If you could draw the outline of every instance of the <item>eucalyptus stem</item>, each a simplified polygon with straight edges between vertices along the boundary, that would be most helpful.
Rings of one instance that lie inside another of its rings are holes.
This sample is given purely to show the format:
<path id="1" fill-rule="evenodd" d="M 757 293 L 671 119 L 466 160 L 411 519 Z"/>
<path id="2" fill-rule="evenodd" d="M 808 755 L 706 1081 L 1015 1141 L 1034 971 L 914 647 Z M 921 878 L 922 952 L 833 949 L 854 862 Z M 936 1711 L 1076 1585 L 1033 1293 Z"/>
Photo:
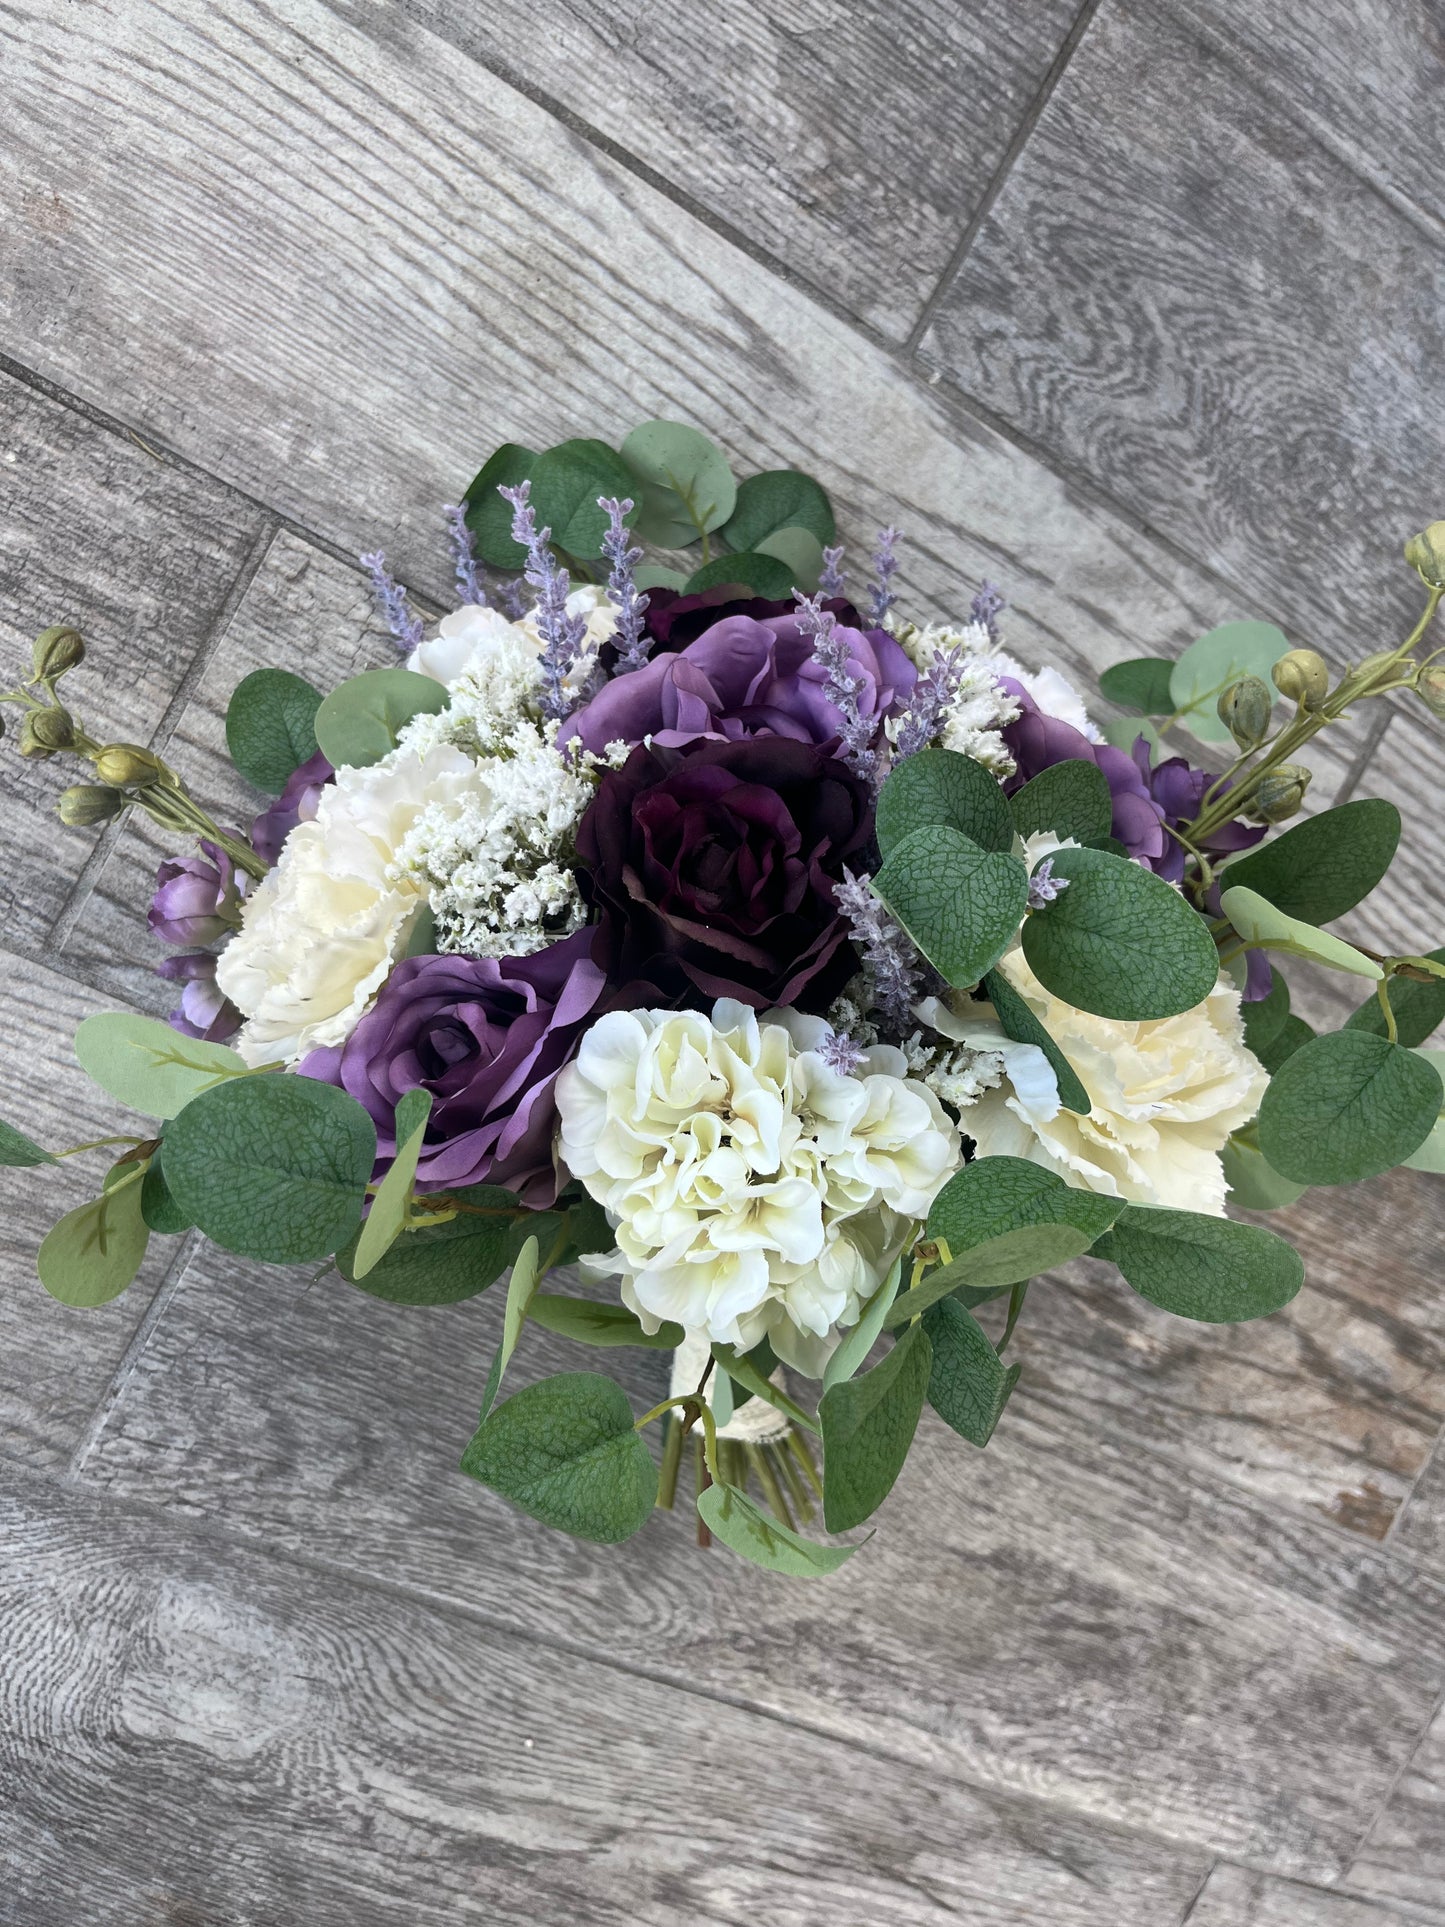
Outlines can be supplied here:
<path id="1" fill-rule="evenodd" d="M 1398 1028 L 1388 989 L 1390 979 L 1387 974 L 1377 982 L 1376 993 L 1383 1013 L 1387 1039 L 1391 1043 L 1398 1043 Z"/>
<path id="2" fill-rule="evenodd" d="M 677 1481 L 683 1444 L 683 1436 L 680 1421 L 670 1412 L 666 1420 L 663 1449 L 659 1475 L 658 1497 L 656 1503 L 659 1508 L 670 1510 L 674 1507 Z"/>

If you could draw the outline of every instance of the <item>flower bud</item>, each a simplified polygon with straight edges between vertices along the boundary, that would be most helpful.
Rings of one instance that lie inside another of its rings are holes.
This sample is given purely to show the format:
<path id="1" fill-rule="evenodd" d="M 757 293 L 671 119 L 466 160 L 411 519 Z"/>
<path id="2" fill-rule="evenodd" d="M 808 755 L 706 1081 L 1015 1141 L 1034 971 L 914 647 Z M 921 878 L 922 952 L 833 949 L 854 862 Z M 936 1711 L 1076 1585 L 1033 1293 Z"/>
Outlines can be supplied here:
<path id="1" fill-rule="evenodd" d="M 1239 747 L 1246 751 L 1253 749 L 1263 740 L 1269 730 L 1272 701 L 1268 686 L 1258 676 L 1248 676 L 1232 684 L 1223 691 L 1217 702 L 1217 714 L 1229 729 Z"/>
<path id="2" fill-rule="evenodd" d="M 106 785 L 75 785 L 62 792 L 56 805 L 61 819 L 67 826 L 80 828 L 91 827 L 105 822 L 118 813 L 127 800 L 121 791 Z"/>
<path id="3" fill-rule="evenodd" d="M 1288 699 L 1307 709 L 1316 709 L 1328 693 L 1330 678 L 1328 666 L 1322 656 L 1312 649 L 1302 648 L 1289 651 L 1272 666 L 1271 675 L 1277 689 Z"/>
<path id="4" fill-rule="evenodd" d="M 49 751 L 59 751 L 72 747 L 74 742 L 74 723 L 69 713 L 61 706 L 33 711 L 29 718 L 34 738 Z"/>
<path id="5" fill-rule="evenodd" d="M 45 712 L 31 712 L 23 719 L 18 741 L 19 753 L 25 758 L 45 760 L 55 753 L 54 747 L 46 744 L 37 733 L 35 727 L 37 716 Z"/>
<path id="6" fill-rule="evenodd" d="M 1408 564 L 1415 569 L 1427 586 L 1445 590 L 1445 521 L 1436 521 L 1422 532 L 1412 537 L 1405 545 L 1404 556 Z"/>
<path id="7" fill-rule="evenodd" d="M 79 632 L 69 625 L 55 625 L 43 631 L 33 645 L 34 679 L 55 679 L 74 667 L 84 659 L 85 651 L 83 640 Z"/>
<path id="8" fill-rule="evenodd" d="M 1418 673 L 1415 688 L 1425 703 L 1436 716 L 1445 717 L 1445 662 L 1428 664 Z"/>
<path id="9" fill-rule="evenodd" d="M 1313 772 L 1301 765 L 1282 764 L 1262 778 L 1255 796 L 1251 813 L 1266 823 L 1282 822 L 1299 811 Z"/>
<path id="10" fill-rule="evenodd" d="M 155 784 L 159 777 L 160 763 L 150 751 L 134 745 L 112 744 L 102 749 L 95 760 L 96 773 L 103 783 L 120 787 L 146 787 Z"/>

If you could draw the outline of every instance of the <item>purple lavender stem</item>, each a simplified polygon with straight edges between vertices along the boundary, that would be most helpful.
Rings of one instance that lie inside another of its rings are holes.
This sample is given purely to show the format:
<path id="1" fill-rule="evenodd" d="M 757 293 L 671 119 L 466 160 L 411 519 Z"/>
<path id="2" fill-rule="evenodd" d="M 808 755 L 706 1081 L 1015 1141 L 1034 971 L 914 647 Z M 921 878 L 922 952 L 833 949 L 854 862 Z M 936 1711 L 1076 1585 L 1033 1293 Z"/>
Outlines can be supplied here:
<path id="1" fill-rule="evenodd" d="M 899 539 L 899 530 L 889 526 L 879 532 L 877 549 L 874 556 L 875 578 L 871 591 L 869 618 L 874 626 L 880 625 L 896 599 L 891 584 L 897 569 L 896 545 Z"/>
<path id="2" fill-rule="evenodd" d="M 915 1028 L 914 1007 L 924 993 L 924 970 L 922 961 L 907 934 L 893 921 L 865 879 L 856 877 L 845 868 L 843 881 L 835 886 L 835 901 L 849 925 L 852 940 L 862 958 L 872 982 L 875 1006 L 886 1028 L 900 1040 Z"/>
<path id="3" fill-rule="evenodd" d="M 566 677 L 577 662 L 587 635 L 585 617 L 569 615 L 566 606 L 570 588 L 568 573 L 559 567 L 549 545 L 550 527 L 537 531 L 535 513 L 530 504 L 530 480 L 524 480 L 516 487 L 500 486 L 498 492 L 513 507 L 512 539 L 528 551 L 524 577 L 536 592 L 536 624 L 544 646 L 540 660 L 543 683 L 540 707 L 547 718 L 565 720 L 576 703 L 565 687 Z"/>
<path id="4" fill-rule="evenodd" d="M 500 585 L 498 591 L 503 612 L 511 622 L 521 622 L 525 615 L 525 606 L 522 593 L 523 578 L 516 577 Z"/>
<path id="5" fill-rule="evenodd" d="M 955 700 L 964 665 L 964 647 L 960 643 L 950 649 L 937 651 L 927 673 L 915 686 L 908 709 L 898 730 L 894 758 L 895 765 L 925 747 L 939 732 L 946 712 Z"/>
<path id="6" fill-rule="evenodd" d="M 464 506 L 448 503 L 443 510 L 450 536 L 456 582 L 462 605 L 489 606 L 482 574 L 476 559 L 471 533 L 466 524 Z"/>
<path id="7" fill-rule="evenodd" d="M 399 649 L 406 654 L 419 646 L 423 639 L 423 623 L 411 612 L 405 591 L 387 569 L 384 555 L 380 550 L 360 555 L 359 561 L 370 577 L 372 592 L 380 613 Z"/>
<path id="8" fill-rule="evenodd" d="M 644 633 L 642 618 L 649 605 L 649 598 L 637 590 L 633 572 L 644 553 L 643 548 L 630 545 L 630 534 L 623 520 L 634 506 L 632 499 L 598 498 L 599 505 L 609 517 L 609 528 L 601 546 L 611 565 L 608 581 L 608 595 L 617 611 L 617 625 L 611 640 L 618 656 L 613 674 L 624 674 L 642 667 L 647 659 L 650 640 Z"/>
<path id="9" fill-rule="evenodd" d="M 813 658 L 825 671 L 824 693 L 839 711 L 841 719 L 840 733 L 844 759 L 860 778 L 873 783 L 877 773 L 877 754 L 871 746 L 878 720 L 859 714 L 858 694 L 865 682 L 851 672 L 846 644 L 837 634 L 837 617 L 822 608 L 820 595 L 809 598 L 794 590 L 800 626 L 813 637 Z"/>
<path id="10" fill-rule="evenodd" d="M 841 566 L 845 551 L 842 545 L 832 547 L 823 547 L 823 568 L 819 582 L 820 593 L 827 598 L 843 596 L 846 586 L 846 575 Z"/>
<path id="11" fill-rule="evenodd" d="M 970 622 L 986 627 L 991 646 L 998 647 L 1001 641 L 998 618 L 1007 605 L 1005 597 L 999 587 L 985 579 L 981 581 L 979 589 L 972 600 L 970 611 Z"/>

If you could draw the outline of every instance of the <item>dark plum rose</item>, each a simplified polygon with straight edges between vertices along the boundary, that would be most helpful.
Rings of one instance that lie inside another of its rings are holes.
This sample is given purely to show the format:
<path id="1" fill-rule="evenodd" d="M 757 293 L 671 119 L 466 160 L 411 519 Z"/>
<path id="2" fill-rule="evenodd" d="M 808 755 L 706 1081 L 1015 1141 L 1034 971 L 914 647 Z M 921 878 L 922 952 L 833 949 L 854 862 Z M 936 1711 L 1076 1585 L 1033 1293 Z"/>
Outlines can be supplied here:
<path id="1" fill-rule="evenodd" d="M 494 958 L 430 955 L 404 960 L 392 973 L 374 1005 L 342 1046 L 314 1051 L 300 1064 L 301 1073 L 341 1086 L 360 1102 L 376 1123 L 381 1169 L 395 1153 L 395 1106 L 407 1089 L 424 1088 L 434 1097 L 417 1174 L 418 1189 L 435 1190 L 485 1182 L 508 1187 L 536 1208 L 551 1204 L 559 1187 L 551 1150 L 557 1115 L 553 1095 L 556 1076 L 575 1049 L 605 990 L 604 973 L 591 961 L 592 930 L 584 930 L 529 956 Z"/>
<path id="2" fill-rule="evenodd" d="M 788 605 L 756 600 L 743 605 L 728 601 L 725 613 L 679 647 L 659 649 L 642 668 L 610 681 L 572 717 L 564 732 L 597 753 L 618 739 L 634 745 L 649 737 L 662 746 L 675 747 L 705 735 L 733 741 L 765 733 L 820 745 L 836 738 L 842 718 L 824 692 L 825 670 L 813 661 L 813 641 Z M 846 612 L 834 633 L 847 645 L 850 670 L 859 683 L 859 712 L 878 721 L 906 706 L 918 673 L 895 639 L 882 629 L 863 629 L 852 606 L 835 600 L 829 607 Z M 669 629 L 674 636 L 685 626 L 679 621 Z"/>
<path id="3" fill-rule="evenodd" d="M 869 790 L 842 761 L 816 745 L 781 736 L 759 736 L 736 742 L 702 741 L 684 749 L 638 746 L 621 769 L 606 773 L 576 835 L 582 886 L 600 925 L 598 955 L 613 980 L 645 980 L 656 987 L 660 1004 L 707 1007 L 716 997 L 733 997 L 758 1009 L 781 1004 L 823 1010 L 858 967 L 833 895 L 845 864 L 859 869 L 873 828 Z"/>
<path id="4" fill-rule="evenodd" d="M 321 791 L 333 778 L 335 772 L 324 754 L 319 751 L 294 771 L 276 802 L 254 820 L 251 837 L 252 846 L 267 864 L 275 865 L 286 838 L 299 822 L 313 818 Z"/>
<path id="5" fill-rule="evenodd" d="M 757 621 L 793 614 L 796 606 L 791 599 L 774 599 L 744 593 L 740 595 L 735 587 L 723 585 L 705 591 L 689 593 L 660 588 L 648 590 L 648 607 L 644 617 L 644 632 L 653 640 L 652 654 L 681 650 L 722 619 L 741 614 Z M 844 597 L 825 599 L 822 608 L 834 614 L 840 624 L 860 630 L 864 622 L 855 605 Z"/>

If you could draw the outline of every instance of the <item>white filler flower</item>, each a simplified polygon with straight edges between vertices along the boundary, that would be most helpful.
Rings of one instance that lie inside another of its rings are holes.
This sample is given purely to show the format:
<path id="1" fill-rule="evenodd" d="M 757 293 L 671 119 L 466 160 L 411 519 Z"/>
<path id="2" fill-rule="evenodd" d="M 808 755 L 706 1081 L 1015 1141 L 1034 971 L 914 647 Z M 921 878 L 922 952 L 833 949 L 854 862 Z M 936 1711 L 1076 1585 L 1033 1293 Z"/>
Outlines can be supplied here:
<path id="1" fill-rule="evenodd" d="M 760 1016 L 739 1003 L 721 999 L 711 1015 L 651 1010 L 606 1014 L 584 1035 L 577 1059 L 558 1078 L 559 1156 L 616 1223 L 617 1252 L 587 1262 L 620 1275 L 622 1299 L 652 1332 L 665 1320 L 747 1350 L 768 1335 L 778 1356 L 805 1373 L 818 1376 L 841 1328 L 854 1323 L 960 1159 L 960 1136 L 931 1092 L 905 1077 L 902 1053 L 882 1046 L 865 1053 L 851 1075 L 831 1068 L 819 1051 L 832 1033 L 825 1021 L 782 1010 Z"/>
<path id="2" fill-rule="evenodd" d="M 983 1094 L 967 1113 L 966 1128 L 982 1156 L 1005 1154 L 1024 1157 L 1055 1170 L 1071 1184 L 1131 1200 L 1223 1216 L 1227 1190 L 1219 1155 L 1230 1133 L 1254 1116 L 1269 1079 L 1244 1042 L 1239 990 L 1225 974 L 1202 1004 L 1173 1018 L 1136 1022 L 1112 1020 L 1080 1011 L 1045 990 L 1017 949 L 1005 958 L 1001 967 L 1073 1066 L 1091 1099 L 1091 1112 L 1083 1117 L 1060 1107 L 1052 1074 L 1039 1078 L 1037 1063 L 1009 1065 L 1004 1084 Z M 968 1041 L 981 1048 L 998 1026 L 976 1020 L 968 1025 Z"/>
<path id="3" fill-rule="evenodd" d="M 529 612 L 520 623 L 513 623 L 496 608 L 466 604 L 443 617 L 434 636 L 423 641 L 411 653 L 405 666 L 454 688 L 464 676 L 486 680 L 496 675 L 498 664 L 513 664 L 520 652 L 523 661 L 530 659 L 532 673 L 525 678 L 528 696 L 535 681 L 535 666 L 544 646 L 533 614 Z M 586 618 L 585 646 L 580 660 L 566 679 L 567 686 L 584 681 L 595 660 L 595 651 L 614 634 L 617 614 L 603 585 L 584 585 L 570 592 L 566 605 L 568 615 Z"/>

